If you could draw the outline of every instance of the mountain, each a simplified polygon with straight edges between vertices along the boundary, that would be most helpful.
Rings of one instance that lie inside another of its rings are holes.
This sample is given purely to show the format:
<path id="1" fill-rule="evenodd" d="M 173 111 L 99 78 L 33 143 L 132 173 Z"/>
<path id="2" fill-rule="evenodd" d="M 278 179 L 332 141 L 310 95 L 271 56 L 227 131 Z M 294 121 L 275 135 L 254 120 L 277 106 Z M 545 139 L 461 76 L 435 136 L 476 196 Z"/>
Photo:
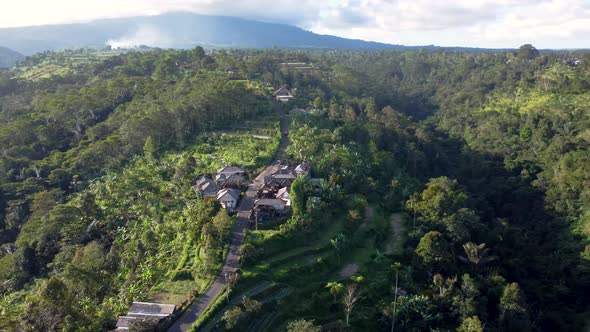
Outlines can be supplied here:
<path id="1" fill-rule="evenodd" d="M 289 25 L 262 22 L 232 17 L 203 15 L 183 12 L 177 12 L 153 16 L 144 16 L 98 20 L 86 23 L 35 26 L 0 29 L 0 43 L 27 55 L 46 50 L 88 47 L 101 48 L 107 45 L 122 47 L 144 45 L 168 48 L 191 48 L 198 45 L 206 47 L 250 48 L 268 48 L 277 47 L 281 48 L 334 49 L 362 49 L 367 50 L 416 48 L 359 40 L 349 39 L 328 35 L 321 35 Z M 424 46 L 423 48 L 436 48 L 433 46 Z"/>
<path id="2" fill-rule="evenodd" d="M 21 54 L 11 49 L 4 47 L 0 46 L 0 68 L 8 68 L 13 67 L 16 63 L 17 62 L 24 58 L 25 57 Z"/>

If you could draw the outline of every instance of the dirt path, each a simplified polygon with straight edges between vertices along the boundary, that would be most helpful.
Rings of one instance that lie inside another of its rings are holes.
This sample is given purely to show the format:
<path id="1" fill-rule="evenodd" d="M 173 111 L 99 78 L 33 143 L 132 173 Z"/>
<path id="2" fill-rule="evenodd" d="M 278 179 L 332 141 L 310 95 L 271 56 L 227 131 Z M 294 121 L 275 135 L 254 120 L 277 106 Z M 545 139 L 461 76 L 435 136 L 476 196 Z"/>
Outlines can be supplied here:
<path id="1" fill-rule="evenodd" d="M 339 276 L 343 278 L 347 278 L 352 276 L 357 272 L 359 268 L 358 264 L 354 263 L 351 263 L 347 265 L 339 272 Z"/>
<path id="2" fill-rule="evenodd" d="M 401 213 L 393 213 L 390 218 L 391 236 L 390 240 L 387 245 L 386 254 L 400 253 L 402 249 L 403 243 L 402 244 L 403 238 L 404 226 L 403 226 Z"/>
<path id="3" fill-rule="evenodd" d="M 185 313 L 169 328 L 167 332 L 184 332 L 189 331 L 191 326 L 198 318 L 209 306 L 214 299 L 224 290 L 226 282 L 226 276 L 235 272 L 239 265 L 239 251 L 244 239 L 244 229 L 247 229 L 249 222 L 248 217 L 259 189 L 264 184 L 264 177 L 268 176 L 277 170 L 277 162 L 275 162 L 264 169 L 252 182 L 247 189 L 238 207 L 237 219 L 232 229 L 232 237 L 229 250 L 221 270 L 215 280 L 201 297 L 189 307 Z M 285 150 L 289 143 L 288 139 L 288 135 L 283 135 L 277 153 L 276 160 L 284 159 Z M 281 113 L 281 132 L 286 133 L 288 130 L 288 119 Z M 278 108 L 276 112 L 281 112 Z"/>

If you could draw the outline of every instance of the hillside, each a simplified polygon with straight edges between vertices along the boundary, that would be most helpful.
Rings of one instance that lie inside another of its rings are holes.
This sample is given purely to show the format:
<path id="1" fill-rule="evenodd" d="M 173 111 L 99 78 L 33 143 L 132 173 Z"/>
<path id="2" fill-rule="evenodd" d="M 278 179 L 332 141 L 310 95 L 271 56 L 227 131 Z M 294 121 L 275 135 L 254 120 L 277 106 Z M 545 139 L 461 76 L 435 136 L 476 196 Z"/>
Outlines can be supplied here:
<path id="1" fill-rule="evenodd" d="M 0 46 L 0 68 L 8 68 L 13 67 L 16 63 L 24 58 L 25 57 L 21 54 L 8 48 Z"/>
<path id="2" fill-rule="evenodd" d="M 590 283 L 590 51 L 538 53 L 530 44 L 514 52 L 480 53 L 476 52 L 244 50 L 133 50 L 100 54 L 84 50 L 39 53 L 26 59 L 27 66 L 0 71 L 0 331 L 109 331 L 136 301 L 174 304 L 177 310 L 158 324 L 173 331 L 391 331 L 581 331 L 588 329 Z M 274 90 L 281 88 L 284 103 L 277 101 Z"/>
<path id="3" fill-rule="evenodd" d="M 353 49 L 372 50 L 425 48 L 426 49 L 438 49 L 434 46 L 411 47 L 343 38 L 327 35 L 321 35 L 289 25 L 262 22 L 232 17 L 202 15 L 190 13 L 179 12 L 159 15 L 97 20 L 87 23 L 36 26 L 0 29 L 0 40 L 4 45 L 27 55 L 46 50 L 73 49 L 86 47 L 101 48 L 110 45 L 117 47 L 125 47 L 143 45 L 166 48 L 191 48 L 196 46 L 224 48 L 269 48 L 273 47 L 299 49 Z M 465 48 L 449 48 L 455 50 Z"/>

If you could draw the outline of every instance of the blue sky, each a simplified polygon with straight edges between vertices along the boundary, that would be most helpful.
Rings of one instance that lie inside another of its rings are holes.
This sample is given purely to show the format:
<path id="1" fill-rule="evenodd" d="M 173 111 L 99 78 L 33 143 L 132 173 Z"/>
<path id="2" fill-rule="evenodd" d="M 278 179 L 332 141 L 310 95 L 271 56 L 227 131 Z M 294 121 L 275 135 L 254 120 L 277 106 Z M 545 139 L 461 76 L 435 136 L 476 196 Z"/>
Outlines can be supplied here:
<path id="1" fill-rule="evenodd" d="M 590 48 L 590 0 L 555 1 L 551 0 L 352 0 L 345 1 L 323 0 L 108 0 L 20 0 L 4 4 L 0 16 L 0 27 L 20 26 L 88 21 L 99 18 L 141 15 L 153 15 L 165 12 L 182 10 L 206 14 L 235 16 L 294 25 L 319 33 L 397 44 L 412 45 L 432 44 L 446 46 L 503 47 L 517 47 L 525 43 L 531 43 L 539 48 Z"/>

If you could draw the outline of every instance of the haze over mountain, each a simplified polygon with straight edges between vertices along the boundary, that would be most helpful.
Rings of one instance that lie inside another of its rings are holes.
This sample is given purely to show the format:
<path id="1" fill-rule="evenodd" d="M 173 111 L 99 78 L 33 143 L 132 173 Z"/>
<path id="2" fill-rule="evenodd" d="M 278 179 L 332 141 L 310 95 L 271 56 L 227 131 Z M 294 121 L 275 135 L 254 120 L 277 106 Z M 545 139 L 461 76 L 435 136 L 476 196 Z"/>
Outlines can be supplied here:
<path id="1" fill-rule="evenodd" d="M 24 58 L 25 57 L 21 54 L 11 49 L 4 47 L 0 46 L 0 68 L 12 67 L 13 66 L 20 60 Z"/>
<path id="2" fill-rule="evenodd" d="M 417 48 L 344 38 L 327 35 L 321 35 L 289 25 L 263 22 L 232 17 L 203 15 L 183 12 L 177 12 L 153 16 L 144 16 L 98 20 L 86 23 L 35 26 L 0 29 L 0 44 L 27 55 L 46 50 L 88 47 L 101 48 L 110 45 L 114 47 L 130 47 L 143 45 L 166 48 L 191 48 L 198 45 L 208 47 L 255 48 L 273 48 L 356 49 L 394 49 Z"/>

